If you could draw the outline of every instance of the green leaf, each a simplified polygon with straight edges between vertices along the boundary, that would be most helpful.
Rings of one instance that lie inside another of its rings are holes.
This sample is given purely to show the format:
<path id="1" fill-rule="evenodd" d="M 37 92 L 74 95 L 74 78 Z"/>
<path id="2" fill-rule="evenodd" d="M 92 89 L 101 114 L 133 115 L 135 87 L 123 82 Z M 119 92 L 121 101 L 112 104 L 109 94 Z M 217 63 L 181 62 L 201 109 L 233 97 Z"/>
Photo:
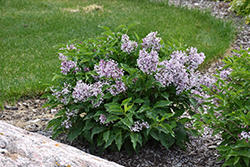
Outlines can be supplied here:
<path id="1" fill-rule="evenodd" d="M 112 134 L 106 143 L 104 147 L 105 148 L 106 148 L 112 144 L 112 143 L 115 139 L 117 135 Z"/>
<path id="2" fill-rule="evenodd" d="M 135 36 L 138 42 L 140 39 L 136 32 L 134 32 L 134 33 Z"/>
<path id="3" fill-rule="evenodd" d="M 115 139 L 116 144 L 118 149 L 119 152 L 123 143 L 122 142 L 122 135 L 120 135 L 122 134 L 118 135 Z"/>
<path id="4" fill-rule="evenodd" d="M 132 74 L 130 68 L 127 64 L 122 63 L 120 64 L 123 69 L 124 70 L 130 74 Z"/>
<path id="5" fill-rule="evenodd" d="M 231 149 L 229 146 L 220 146 L 216 148 L 218 151 L 227 151 Z"/>
<path id="6" fill-rule="evenodd" d="M 99 133 L 102 132 L 107 129 L 106 127 L 102 126 L 95 126 L 92 131 L 91 138 L 92 140 L 94 135 Z"/>
<path id="7" fill-rule="evenodd" d="M 158 137 L 157 133 L 151 130 L 149 133 L 155 140 L 159 141 L 159 137 Z"/>
<path id="8" fill-rule="evenodd" d="M 150 110 L 150 107 L 146 105 L 144 105 L 136 112 L 139 113 L 140 113 Z"/>
<path id="9" fill-rule="evenodd" d="M 79 128 L 75 128 L 71 130 L 68 134 L 67 138 L 71 141 L 75 140 L 81 133 L 82 129 L 81 127 L 77 127 Z"/>
<path id="10" fill-rule="evenodd" d="M 110 116 L 109 116 L 105 122 L 108 123 L 109 122 L 113 122 L 117 120 L 118 120 L 122 119 L 118 116 L 116 115 L 112 115 Z"/>
<path id="11" fill-rule="evenodd" d="M 175 137 L 174 132 L 172 130 L 170 125 L 166 123 L 162 123 L 164 124 L 159 124 L 159 130 L 165 133 L 165 134 L 169 134 L 170 132 L 171 136 Z"/>
<path id="12" fill-rule="evenodd" d="M 128 117 L 124 117 L 126 118 L 121 119 L 121 122 L 129 128 L 133 125 L 133 121 L 132 123 Z"/>
<path id="13" fill-rule="evenodd" d="M 63 129 L 59 129 L 57 130 L 56 130 L 55 134 L 54 132 L 51 138 L 54 139 L 60 134 L 64 132 Z"/>
<path id="14" fill-rule="evenodd" d="M 103 97 L 103 99 L 108 99 L 114 96 L 110 93 L 106 93 Z"/>
<path id="15" fill-rule="evenodd" d="M 142 99 L 135 99 L 134 103 L 140 103 L 138 104 L 143 103 L 146 101 Z"/>
<path id="16" fill-rule="evenodd" d="M 132 108 L 134 104 L 131 104 L 131 105 L 127 107 L 127 103 L 124 107 L 124 111 L 126 112 Z"/>
<path id="17" fill-rule="evenodd" d="M 95 122 L 90 119 L 86 121 L 85 124 L 84 129 L 83 127 L 82 131 L 87 131 L 94 127 L 96 124 L 96 122 Z"/>
<path id="18" fill-rule="evenodd" d="M 139 24 L 139 22 L 133 22 L 135 23 L 131 23 L 128 27 L 128 29 L 129 29 Z"/>
<path id="19" fill-rule="evenodd" d="M 248 165 L 249 167 L 249 160 L 250 158 L 246 157 L 243 158 L 243 159 L 247 167 Z"/>
<path id="20" fill-rule="evenodd" d="M 240 158 L 241 157 L 237 156 L 234 158 L 234 164 L 235 166 L 238 162 Z"/>
<path id="21" fill-rule="evenodd" d="M 109 32 L 113 32 L 107 27 L 105 26 L 97 26 L 100 28 Z"/>
<path id="22" fill-rule="evenodd" d="M 138 142 L 142 147 L 142 137 L 140 133 L 138 133 Z"/>
<path id="23" fill-rule="evenodd" d="M 168 113 L 164 114 L 164 115 L 161 120 L 162 121 L 167 120 L 175 114 L 173 113 Z"/>
<path id="24" fill-rule="evenodd" d="M 60 78 L 66 78 L 61 75 L 59 75 L 55 73 L 52 74 L 54 74 L 54 78 L 53 76 L 52 81 L 56 80 Z"/>
<path id="25" fill-rule="evenodd" d="M 169 106 L 169 104 L 173 103 L 170 101 L 162 100 L 160 101 L 159 101 L 155 104 L 153 108 L 164 107 Z"/>
<path id="26" fill-rule="evenodd" d="M 132 99 L 132 97 L 128 98 L 122 101 L 121 107 L 122 106 L 128 104 Z"/>
<path id="27" fill-rule="evenodd" d="M 154 82 L 154 84 L 158 87 L 163 87 L 163 85 L 159 82 Z"/>
<path id="28" fill-rule="evenodd" d="M 179 122 L 183 124 L 187 123 L 185 122 L 189 122 L 193 119 L 185 118 L 187 117 L 179 119 Z"/>
<path id="29" fill-rule="evenodd" d="M 161 96 L 165 98 L 165 99 L 169 101 L 169 93 L 165 92 L 161 93 Z"/>
<path id="30" fill-rule="evenodd" d="M 107 144 L 108 138 L 109 140 L 110 131 L 107 131 L 103 133 L 103 139 Z"/>
<path id="31" fill-rule="evenodd" d="M 233 165 L 234 161 L 233 157 L 232 159 L 231 157 L 230 159 L 225 161 L 225 163 L 223 163 L 222 167 L 231 166 Z"/>
<path id="32" fill-rule="evenodd" d="M 111 104 L 107 110 L 109 113 L 119 115 L 123 115 L 124 113 L 123 114 L 123 110 L 119 105 L 115 104 L 112 104 L 112 106 Z"/>
<path id="33" fill-rule="evenodd" d="M 84 137 L 88 142 L 93 143 L 93 140 L 91 138 L 91 132 L 89 131 L 84 131 L 83 133 Z"/>
<path id="34" fill-rule="evenodd" d="M 160 133 L 159 136 L 160 143 L 166 148 L 169 149 L 169 144 L 167 140 L 167 135 L 166 135 L 162 133 Z"/>
<path id="35" fill-rule="evenodd" d="M 46 129 L 48 129 L 53 126 L 57 125 L 61 125 L 62 121 L 61 123 L 62 117 L 58 117 L 58 118 L 50 120 L 48 123 L 48 125 Z"/>
<path id="36" fill-rule="evenodd" d="M 138 134 L 136 133 L 131 133 L 130 135 L 131 141 L 133 145 L 134 151 L 136 148 L 136 147 L 138 139 Z"/>
<path id="37" fill-rule="evenodd" d="M 146 90 L 151 88 L 153 83 L 154 83 L 154 80 L 152 79 L 148 81 L 147 81 L 145 86 Z"/>

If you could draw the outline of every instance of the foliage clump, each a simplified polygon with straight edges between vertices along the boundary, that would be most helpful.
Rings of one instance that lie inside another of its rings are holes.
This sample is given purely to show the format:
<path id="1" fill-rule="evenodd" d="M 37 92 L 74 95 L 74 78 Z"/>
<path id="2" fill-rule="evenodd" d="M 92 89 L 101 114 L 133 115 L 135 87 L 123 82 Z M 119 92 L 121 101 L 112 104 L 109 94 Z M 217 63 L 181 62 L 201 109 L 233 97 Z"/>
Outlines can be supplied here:
<path id="1" fill-rule="evenodd" d="M 232 0 L 234 1 L 230 2 L 230 6 L 229 10 L 234 12 L 238 15 L 245 16 L 245 23 L 248 24 L 250 23 L 250 0 Z"/>
<path id="2" fill-rule="evenodd" d="M 249 167 L 250 165 L 250 57 L 249 51 L 244 50 L 238 51 L 234 50 L 234 52 L 238 53 L 242 56 L 239 57 L 234 55 L 234 56 L 225 58 L 224 61 L 226 64 L 223 71 L 216 75 L 218 79 L 214 85 L 212 89 L 206 87 L 204 89 L 210 97 L 206 103 L 206 108 L 199 108 L 201 114 L 195 114 L 194 117 L 198 120 L 194 123 L 197 125 L 208 125 L 214 129 L 213 135 L 220 133 L 223 140 L 217 149 L 222 156 L 217 160 L 226 160 L 222 167 L 226 166 Z M 231 72 L 225 69 L 231 69 Z"/>

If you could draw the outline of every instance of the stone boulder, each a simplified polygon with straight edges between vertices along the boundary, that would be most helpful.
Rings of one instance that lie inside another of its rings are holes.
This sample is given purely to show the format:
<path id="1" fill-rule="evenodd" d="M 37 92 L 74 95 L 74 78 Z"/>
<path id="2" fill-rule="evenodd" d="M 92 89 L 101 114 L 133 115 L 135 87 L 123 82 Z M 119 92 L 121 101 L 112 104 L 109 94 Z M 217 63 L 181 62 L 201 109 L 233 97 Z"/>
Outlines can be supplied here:
<path id="1" fill-rule="evenodd" d="M 19 128 L 2 121 L 0 121 L 0 166 L 7 167 L 15 167 L 19 166 L 24 167 L 121 167 L 121 165 L 103 159 L 86 153 L 75 148 L 52 140 L 42 135 L 26 131 L 26 130 Z"/>

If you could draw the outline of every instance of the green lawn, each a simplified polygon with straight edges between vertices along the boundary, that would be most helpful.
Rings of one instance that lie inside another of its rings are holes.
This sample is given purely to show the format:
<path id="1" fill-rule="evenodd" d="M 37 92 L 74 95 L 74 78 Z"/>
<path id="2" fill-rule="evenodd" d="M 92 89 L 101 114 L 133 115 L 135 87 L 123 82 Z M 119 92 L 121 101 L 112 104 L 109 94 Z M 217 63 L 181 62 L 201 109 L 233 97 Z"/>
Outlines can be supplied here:
<path id="1" fill-rule="evenodd" d="M 172 38 L 183 41 L 186 45 L 197 47 L 199 52 L 204 52 L 207 57 L 205 64 L 206 64 L 223 55 L 229 47 L 235 37 L 235 29 L 232 24 L 212 17 L 208 12 L 204 13 L 197 11 L 168 6 L 166 2 L 151 2 L 148 0 L 42 0 L 0 0 L 0 59 L 0 102 L 17 100 L 21 96 L 35 96 L 43 93 L 46 87 L 45 83 L 50 83 L 53 76 L 53 72 L 60 72 L 60 62 L 58 58 L 56 45 L 62 43 L 68 43 L 69 40 L 77 39 L 80 41 L 91 37 L 95 37 L 103 31 L 97 25 L 110 27 L 112 29 L 122 24 L 128 25 L 134 22 L 141 23 L 130 30 L 132 34 L 135 30 L 139 36 L 143 37 L 152 31 L 158 31 L 165 42 Z M 96 10 L 87 12 L 82 8 L 94 4 L 102 6 L 103 10 Z"/>

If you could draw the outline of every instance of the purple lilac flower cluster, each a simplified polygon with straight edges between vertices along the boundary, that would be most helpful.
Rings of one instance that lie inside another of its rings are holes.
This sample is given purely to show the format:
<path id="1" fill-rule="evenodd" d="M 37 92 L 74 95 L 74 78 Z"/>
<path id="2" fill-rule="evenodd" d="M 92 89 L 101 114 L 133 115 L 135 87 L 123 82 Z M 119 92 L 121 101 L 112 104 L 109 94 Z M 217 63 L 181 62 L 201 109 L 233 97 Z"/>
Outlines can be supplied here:
<path id="1" fill-rule="evenodd" d="M 121 79 L 123 75 L 123 70 L 118 68 L 118 64 L 113 60 L 103 61 L 105 60 L 100 60 L 99 65 L 96 65 L 95 64 L 94 69 L 100 77 L 100 78 L 104 76 L 105 76 L 106 79 L 113 78 L 114 80 Z"/>
<path id="2" fill-rule="evenodd" d="M 70 72 L 71 69 L 75 68 L 75 70 L 73 72 L 75 73 L 81 70 L 79 69 L 81 68 L 77 67 L 77 62 L 75 62 L 71 60 L 67 60 L 67 56 L 63 55 L 63 53 L 59 53 L 59 59 L 62 60 L 60 69 L 62 70 L 61 73 L 63 73 L 65 75 L 69 74 L 67 73 Z"/>
<path id="3" fill-rule="evenodd" d="M 166 67 L 166 68 L 161 67 L 157 69 L 157 73 L 154 75 L 155 79 L 161 83 L 164 87 L 169 85 L 172 84 L 175 86 L 176 86 L 176 94 L 180 94 L 185 89 L 189 88 L 189 75 L 186 69 L 183 64 L 181 64 L 178 60 L 174 59 L 170 59 L 169 61 L 167 60 L 164 61 L 159 64 L 162 65 Z"/>
<path id="4" fill-rule="evenodd" d="M 108 60 L 106 63 L 104 60 L 100 60 L 100 61 L 99 65 L 95 65 L 94 70 L 96 71 L 100 78 L 104 76 L 105 76 L 105 79 L 109 79 L 112 78 L 115 82 L 115 84 L 110 86 L 107 90 L 114 96 L 122 92 L 126 91 L 127 87 L 126 87 L 124 82 L 121 81 L 123 74 L 124 76 L 124 72 L 123 70 L 118 68 L 118 64 L 113 60 Z M 112 83 L 108 80 L 104 80 L 103 83 L 103 85 L 109 85 Z"/>
<path id="5" fill-rule="evenodd" d="M 139 132 L 144 128 L 148 129 L 150 127 L 148 123 L 146 122 L 141 122 L 140 124 L 140 121 L 135 121 L 132 127 L 130 127 L 131 132 Z"/>
<path id="6" fill-rule="evenodd" d="M 159 64 L 159 59 L 158 54 L 157 52 L 153 50 L 149 53 L 147 52 L 145 48 L 142 50 L 140 50 L 139 57 L 137 60 L 137 64 L 141 71 L 142 71 L 147 74 L 152 74 L 152 72 L 155 72 L 157 68 L 158 62 Z"/>
<path id="7" fill-rule="evenodd" d="M 215 81 L 213 78 L 205 76 L 201 76 L 201 74 L 195 71 L 202 62 L 204 61 L 205 57 L 203 53 L 197 53 L 197 49 L 192 47 L 191 48 L 187 50 L 188 55 L 184 52 L 180 51 L 176 51 L 171 54 L 171 58 L 170 60 L 166 60 L 158 64 L 165 66 L 165 68 L 161 67 L 157 68 L 157 73 L 154 75 L 156 80 L 160 82 L 164 87 L 173 84 L 176 88 L 176 94 L 180 94 L 181 93 L 185 90 L 189 90 L 193 88 L 197 88 L 192 92 L 198 95 L 206 95 L 203 93 L 201 93 L 202 89 L 201 84 L 210 87 Z M 201 101 L 200 98 L 199 101 Z"/>
<path id="8" fill-rule="evenodd" d="M 111 86 L 111 87 L 107 89 L 113 96 L 115 96 L 120 93 L 123 92 L 125 92 L 127 88 L 125 85 L 125 83 L 121 81 L 117 80 L 116 82 L 115 80 L 115 84 Z"/>
<path id="9" fill-rule="evenodd" d="M 104 124 L 106 120 L 106 116 L 103 114 L 101 114 L 99 118 L 101 124 Z M 110 122 L 107 122 L 106 125 L 107 127 Z M 113 122 L 112 121 L 112 123 L 113 123 Z"/>
<path id="10" fill-rule="evenodd" d="M 189 49 L 187 49 L 188 57 L 187 65 L 189 70 L 194 70 L 198 68 L 198 64 L 199 65 L 204 61 L 205 57 L 204 53 L 197 53 L 197 49 L 192 47 Z"/>
<path id="11" fill-rule="evenodd" d="M 72 122 L 71 124 L 70 120 L 72 117 L 76 117 L 77 116 L 75 112 L 77 111 L 74 110 L 70 111 L 67 107 L 67 110 L 65 114 L 66 114 L 67 119 L 62 122 L 62 125 L 64 125 L 66 129 L 70 129 L 68 128 L 72 127 Z"/>
<path id="12" fill-rule="evenodd" d="M 77 49 L 72 43 L 71 45 L 67 46 L 69 45 L 66 46 L 68 50 L 74 50 L 72 49 L 77 50 Z"/>
<path id="13" fill-rule="evenodd" d="M 122 41 L 121 50 L 123 50 L 124 52 L 131 53 L 133 49 L 134 51 L 138 46 L 137 42 L 129 40 L 129 36 L 127 34 L 123 34 L 122 36 L 121 43 Z"/>
<path id="14" fill-rule="evenodd" d="M 143 48 L 148 49 L 155 50 L 159 51 L 161 47 L 160 40 L 161 42 L 161 38 L 159 37 L 157 37 L 157 33 L 159 32 L 155 31 L 157 32 L 152 32 L 148 34 L 145 38 L 141 39 L 143 40 L 142 47 Z"/>
<path id="15" fill-rule="evenodd" d="M 243 131 L 237 136 L 240 137 L 240 141 L 241 140 L 245 139 L 247 143 L 250 139 L 250 132 L 247 132 Z"/>
<path id="16" fill-rule="evenodd" d="M 197 49 L 192 47 L 189 49 L 187 49 L 187 55 L 186 52 L 179 51 L 175 51 L 171 54 L 171 58 L 174 59 L 178 60 L 179 62 L 180 63 L 184 65 L 190 70 L 193 72 L 193 71 L 197 69 L 200 64 L 204 61 L 205 57 L 204 53 L 197 53 Z"/>
<path id="17" fill-rule="evenodd" d="M 53 86 L 50 88 L 53 93 L 51 94 L 56 97 L 57 100 L 66 105 L 67 103 L 67 96 L 64 95 L 68 95 L 71 91 L 68 89 L 71 89 L 71 85 L 70 83 L 68 84 L 69 83 L 64 83 L 64 86 L 61 91 L 58 91 L 54 89 L 53 90 L 54 86 Z"/>
<path id="18" fill-rule="evenodd" d="M 99 118 L 101 124 L 104 124 L 106 120 L 106 116 L 103 114 L 101 114 Z"/>
<path id="19" fill-rule="evenodd" d="M 85 102 L 88 98 L 93 96 L 97 97 L 100 93 L 103 98 L 104 94 L 102 92 L 103 83 L 99 82 L 97 82 L 93 84 L 87 84 L 81 81 L 77 81 L 77 83 L 72 94 L 73 98 L 75 99 L 74 101 L 75 103 L 80 102 Z M 99 102 L 92 107 L 98 107 L 103 101 L 102 97 Z M 91 100 L 91 103 L 94 104 L 94 100 Z"/>

